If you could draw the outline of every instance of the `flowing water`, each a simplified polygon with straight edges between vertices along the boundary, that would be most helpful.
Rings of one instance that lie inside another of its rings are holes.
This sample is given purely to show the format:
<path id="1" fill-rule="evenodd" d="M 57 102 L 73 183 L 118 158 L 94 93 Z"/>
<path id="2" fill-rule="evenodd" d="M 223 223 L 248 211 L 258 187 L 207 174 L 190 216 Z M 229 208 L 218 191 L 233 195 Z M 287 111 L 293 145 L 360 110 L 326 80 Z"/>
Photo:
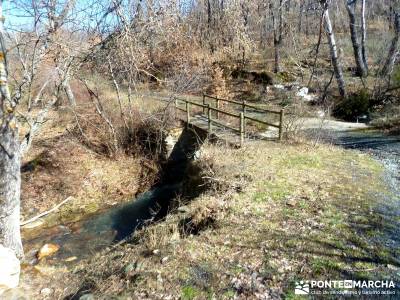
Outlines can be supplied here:
<path id="1" fill-rule="evenodd" d="M 155 188 L 141 195 L 135 200 L 89 217 L 85 220 L 80 221 L 66 226 L 57 226 L 49 229 L 45 229 L 39 237 L 25 242 L 25 247 L 35 251 L 42 245 L 46 243 L 56 244 L 61 246 L 60 250 L 54 255 L 47 259 L 47 264 L 53 264 L 64 263 L 64 261 L 72 258 L 76 261 L 90 256 L 94 253 L 128 237 L 137 229 L 148 223 L 164 217 L 167 213 L 171 199 L 175 198 L 181 188 L 180 184 L 173 184 Z"/>
<path id="2" fill-rule="evenodd" d="M 59 245 L 60 249 L 52 256 L 46 259 L 46 264 L 64 264 L 69 261 L 76 262 L 120 241 L 132 235 L 135 230 L 144 226 L 149 223 L 161 219 L 167 215 L 175 198 L 182 193 L 188 168 L 194 159 L 205 138 L 205 134 L 188 128 L 183 130 L 160 174 L 161 178 L 155 186 L 132 201 L 112 208 L 87 217 L 81 221 L 67 225 L 63 225 L 41 230 L 40 235 L 34 239 L 25 238 L 24 243 L 27 254 L 27 258 L 30 263 L 36 263 L 35 255 L 38 249 L 46 243 Z"/>

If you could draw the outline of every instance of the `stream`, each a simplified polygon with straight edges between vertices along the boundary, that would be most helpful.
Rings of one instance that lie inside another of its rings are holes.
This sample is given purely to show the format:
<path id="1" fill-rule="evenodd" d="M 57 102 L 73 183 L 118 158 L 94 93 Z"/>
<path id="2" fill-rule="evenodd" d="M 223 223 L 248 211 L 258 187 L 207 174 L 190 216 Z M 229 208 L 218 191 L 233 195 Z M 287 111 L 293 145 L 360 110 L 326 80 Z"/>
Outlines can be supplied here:
<path id="1" fill-rule="evenodd" d="M 105 248 L 113 245 L 129 237 L 138 229 L 150 223 L 164 218 L 175 204 L 173 200 L 183 192 L 188 169 L 206 137 L 205 133 L 186 128 L 182 132 L 174 147 L 168 159 L 163 165 L 158 182 L 148 191 L 140 195 L 135 199 L 89 216 L 84 216 L 82 220 L 74 223 L 41 229 L 39 236 L 32 239 L 27 238 L 23 240 L 26 251 L 26 262 L 32 265 L 38 263 L 36 256 L 38 250 L 45 244 L 54 244 L 61 247 L 54 255 L 46 257 L 46 265 L 57 265 L 74 264 L 80 260 L 91 256 L 95 253 Z"/>
<path id="2" fill-rule="evenodd" d="M 185 175 L 183 171 L 192 160 L 195 151 L 201 144 L 186 137 L 176 143 L 182 146 L 174 148 L 163 179 L 149 191 L 142 194 L 136 199 L 91 216 L 78 222 L 67 225 L 60 225 L 52 228 L 46 229 L 36 238 L 24 241 L 28 253 L 27 257 L 34 264 L 36 250 L 46 243 L 58 244 L 62 247 L 52 256 L 46 258 L 46 264 L 53 265 L 59 265 L 72 264 L 80 260 L 91 256 L 95 253 L 128 237 L 137 229 L 153 221 L 163 218 L 169 211 L 171 201 L 182 191 L 182 182 Z M 374 212 L 380 215 L 390 226 L 384 226 L 382 235 L 376 238 L 390 249 L 400 249 L 400 243 L 400 136 L 387 136 L 380 132 L 374 131 L 330 131 L 323 135 L 322 139 L 342 147 L 359 151 L 370 154 L 383 163 L 385 168 L 384 181 L 392 191 L 391 195 L 383 194 L 373 195 L 379 200 Z"/>
<path id="3" fill-rule="evenodd" d="M 28 253 L 30 259 L 35 260 L 34 256 L 36 251 L 43 245 L 47 243 L 55 244 L 61 246 L 59 250 L 52 256 L 46 257 L 46 264 L 64 264 L 69 261 L 75 262 L 88 257 L 101 250 L 128 237 L 137 229 L 142 227 L 148 223 L 155 221 L 163 217 L 167 214 L 169 205 L 172 199 L 176 197 L 179 193 L 181 186 L 180 184 L 173 184 L 160 187 L 155 187 L 149 191 L 142 194 L 136 199 L 128 203 L 119 205 L 110 209 L 88 217 L 85 219 L 65 226 L 61 225 L 46 229 L 37 237 L 33 239 L 25 241 L 25 247 L 29 249 L 35 249 Z"/>

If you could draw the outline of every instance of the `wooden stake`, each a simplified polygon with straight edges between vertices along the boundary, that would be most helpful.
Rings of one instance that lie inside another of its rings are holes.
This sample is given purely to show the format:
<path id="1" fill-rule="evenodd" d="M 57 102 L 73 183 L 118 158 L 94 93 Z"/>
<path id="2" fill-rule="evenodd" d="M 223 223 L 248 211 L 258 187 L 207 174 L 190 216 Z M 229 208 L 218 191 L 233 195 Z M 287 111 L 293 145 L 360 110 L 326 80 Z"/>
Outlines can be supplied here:
<path id="1" fill-rule="evenodd" d="M 202 97 L 203 107 L 203 115 L 205 115 L 205 107 L 204 107 L 206 104 L 205 95 L 203 92 L 203 99 Z"/>
<path id="2" fill-rule="evenodd" d="M 243 147 L 244 141 L 245 132 L 244 123 L 244 114 L 242 111 L 240 114 L 240 146 Z"/>
<path id="3" fill-rule="evenodd" d="M 208 129 L 210 135 L 212 132 L 212 124 L 210 104 L 207 104 L 207 113 L 208 125 Z"/>
<path id="4" fill-rule="evenodd" d="M 219 109 L 220 109 L 220 101 L 217 97 L 216 99 L 216 108 Z M 218 110 L 216 113 L 216 120 L 217 118 L 218 120 L 220 115 Z"/>
<path id="5" fill-rule="evenodd" d="M 279 140 L 282 141 L 283 139 L 283 123 L 284 115 L 284 111 L 285 110 L 281 109 L 280 114 L 279 130 Z"/>
<path id="6" fill-rule="evenodd" d="M 186 103 L 186 118 L 188 125 L 190 122 L 190 105 L 187 101 Z"/>

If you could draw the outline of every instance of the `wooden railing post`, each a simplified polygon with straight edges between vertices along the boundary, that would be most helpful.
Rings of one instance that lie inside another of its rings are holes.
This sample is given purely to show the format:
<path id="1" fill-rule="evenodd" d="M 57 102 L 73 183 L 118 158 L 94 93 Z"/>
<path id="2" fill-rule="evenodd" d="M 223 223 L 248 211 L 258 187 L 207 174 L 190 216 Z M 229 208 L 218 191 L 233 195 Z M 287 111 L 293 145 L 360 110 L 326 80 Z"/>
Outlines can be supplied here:
<path id="1" fill-rule="evenodd" d="M 204 116 L 206 112 L 205 111 L 206 108 L 204 107 L 206 104 L 206 102 L 205 97 L 206 97 L 204 93 L 203 94 L 202 102 L 203 106 L 203 114 Z"/>
<path id="2" fill-rule="evenodd" d="M 218 97 L 216 97 L 216 107 L 219 111 L 220 108 L 220 99 L 219 101 Z M 216 113 L 216 119 L 219 119 L 219 112 L 218 110 Z"/>
<path id="3" fill-rule="evenodd" d="M 281 109 L 280 113 L 279 128 L 279 140 L 282 141 L 283 139 L 283 127 L 284 113 L 284 109 Z"/>
<path id="4" fill-rule="evenodd" d="M 245 130 L 244 125 L 244 114 L 242 111 L 240 114 L 240 146 L 242 147 L 244 143 Z"/>
<path id="5" fill-rule="evenodd" d="M 189 102 L 186 102 L 186 118 L 188 125 L 190 122 L 190 106 Z"/>
<path id="6" fill-rule="evenodd" d="M 244 132 L 246 129 L 246 118 L 245 120 L 246 114 L 246 102 L 247 101 L 243 100 L 242 106 L 243 118 L 243 122 L 244 120 L 243 124 Z"/>
<path id="7" fill-rule="evenodd" d="M 207 113 L 208 129 L 210 135 L 212 132 L 212 124 L 211 113 L 210 104 L 207 104 Z"/>

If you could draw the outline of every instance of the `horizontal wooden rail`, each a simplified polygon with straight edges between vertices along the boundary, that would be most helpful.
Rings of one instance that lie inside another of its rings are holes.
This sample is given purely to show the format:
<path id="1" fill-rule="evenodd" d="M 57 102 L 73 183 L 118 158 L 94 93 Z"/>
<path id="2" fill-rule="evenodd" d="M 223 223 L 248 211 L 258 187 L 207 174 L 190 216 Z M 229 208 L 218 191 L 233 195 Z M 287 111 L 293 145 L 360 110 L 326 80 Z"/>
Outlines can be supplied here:
<path id="1" fill-rule="evenodd" d="M 224 111 L 220 109 L 214 108 L 210 106 L 210 110 L 224 114 L 232 117 L 238 118 L 241 116 L 238 114 L 236 114 Z"/>
<path id="2" fill-rule="evenodd" d="M 280 115 L 280 111 L 276 111 L 258 107 L 257 106 L 248 104 L 246 101 L 241 102 L 239 101 L 225 99 L 212 96 L 204 94 L 204 97 L 207 98 L 215 100 L 234 104 L 243 106 L 246 108 L 250 108 L 264 112 Z"/>
<path id="3" fill-rule="evenodd" d="M 280 113 L 280 111 L 269 110 L 267 109 L 262 108 L 252 105 L 250 105 L 246 103 L 245 106 L 249 108 L 250 108 L 264 112 L 275 114 L 279 115 Z"/>
<path id="4" fill-rule="evenodd" d="M 249 120 L 260 123 L 265 125 L 274 127 L 279 128 L 280 126 L 276 124 L 271 123 L 261 120 L 251 117 L 245 115 L 244 118 L 247 120 Z"/>
<path id="5" fill-rule="evenodd" d="M 186 109 L 181 108 L 177 106 L 176 107 L 177 109 L 183 112 L 186 112 Z"/>
<path id="6" fill-rule="evenodd" d="M 239 101 L 226 99 L 221 98 L 208 95 L 205 94 L 204 97 L 207 98 L 215 100 L 218 100 L 224 102 L 240 105 L 244 104 L 243 103 Z"/>
<path id="7" fill-rule="evenodd" d="M 233 100 L 222 99 L 204 94 L 203 97 L 203 104 L 186 99 L 178 98 L 174 98 L 175 102 L 175 107 L 179 110 L 186 113 L 186 122 L 189 124 L 192 120 L 190 112 L 190 107 L 193 105 L 202 108 L 203 115 L 206 119 L 208 131 L 211 134 L 213 130 L 213 124 L 217 124 L 240 134 L 240 144 L 243 145 L 246 128 L 246 121 L 248 120 L 268 126 L 274 127 L 279 129 L 279 140 L 282 140 L 283 136 L 283 127 L 284 109 L 278 112 L 257 107 L 258 106 L 248 105 L 245 101 L 241 102 Z M 279 124 L 275 124 L 246 115 L 246 108 L 249 108 L 257 110 L 261 112 L 270 113 L 279 115 Z M 234 114 L 236 113 L 226 111 L 220 108 L 220 101 L 236 104 L 241 106 L 241 110 L 240 114 Z M 239 120 L 239 128 L 232 127 L 222 122 L 218 121 L 220 113 Z M 213 107 L 204 100 L 208 98 L 216 100 L 216 107 Z M 180 102 L 185 105 L 185 108 L 178 107 Z M 216 112 L 216 120 L 212 116 L 212 112 Z"/>
<path id="8" fill-rule="evenodd" d="M 219 112 L 219 113 L 227 115 L 232 117 L 239 118 L 240 116 L 241 115 L 232 113 L 216 108 L 215 108 L 210 106 L 209 109 L 212 111 Z M 199 103 L 188 100 L 180 99 L 177 98 L 176 100 L 181 101 L 184 103 L 188 103 L 202 108 L 208 109 L 208 107 L 207 105 L 203 105 Z M 179 107 L 176 107 L 180 110 L 186 112 L 186 109 L 183 109 Z"/>
<path id="9" fill-rule="evenodd" d="M 207 108 L 207 105 L 204 105 L 200 103 L 184 99 L 176 98 L 175 99 L 176 101 L 180 101 L 184 103 L 188 103 L 202 108 Z"/>

